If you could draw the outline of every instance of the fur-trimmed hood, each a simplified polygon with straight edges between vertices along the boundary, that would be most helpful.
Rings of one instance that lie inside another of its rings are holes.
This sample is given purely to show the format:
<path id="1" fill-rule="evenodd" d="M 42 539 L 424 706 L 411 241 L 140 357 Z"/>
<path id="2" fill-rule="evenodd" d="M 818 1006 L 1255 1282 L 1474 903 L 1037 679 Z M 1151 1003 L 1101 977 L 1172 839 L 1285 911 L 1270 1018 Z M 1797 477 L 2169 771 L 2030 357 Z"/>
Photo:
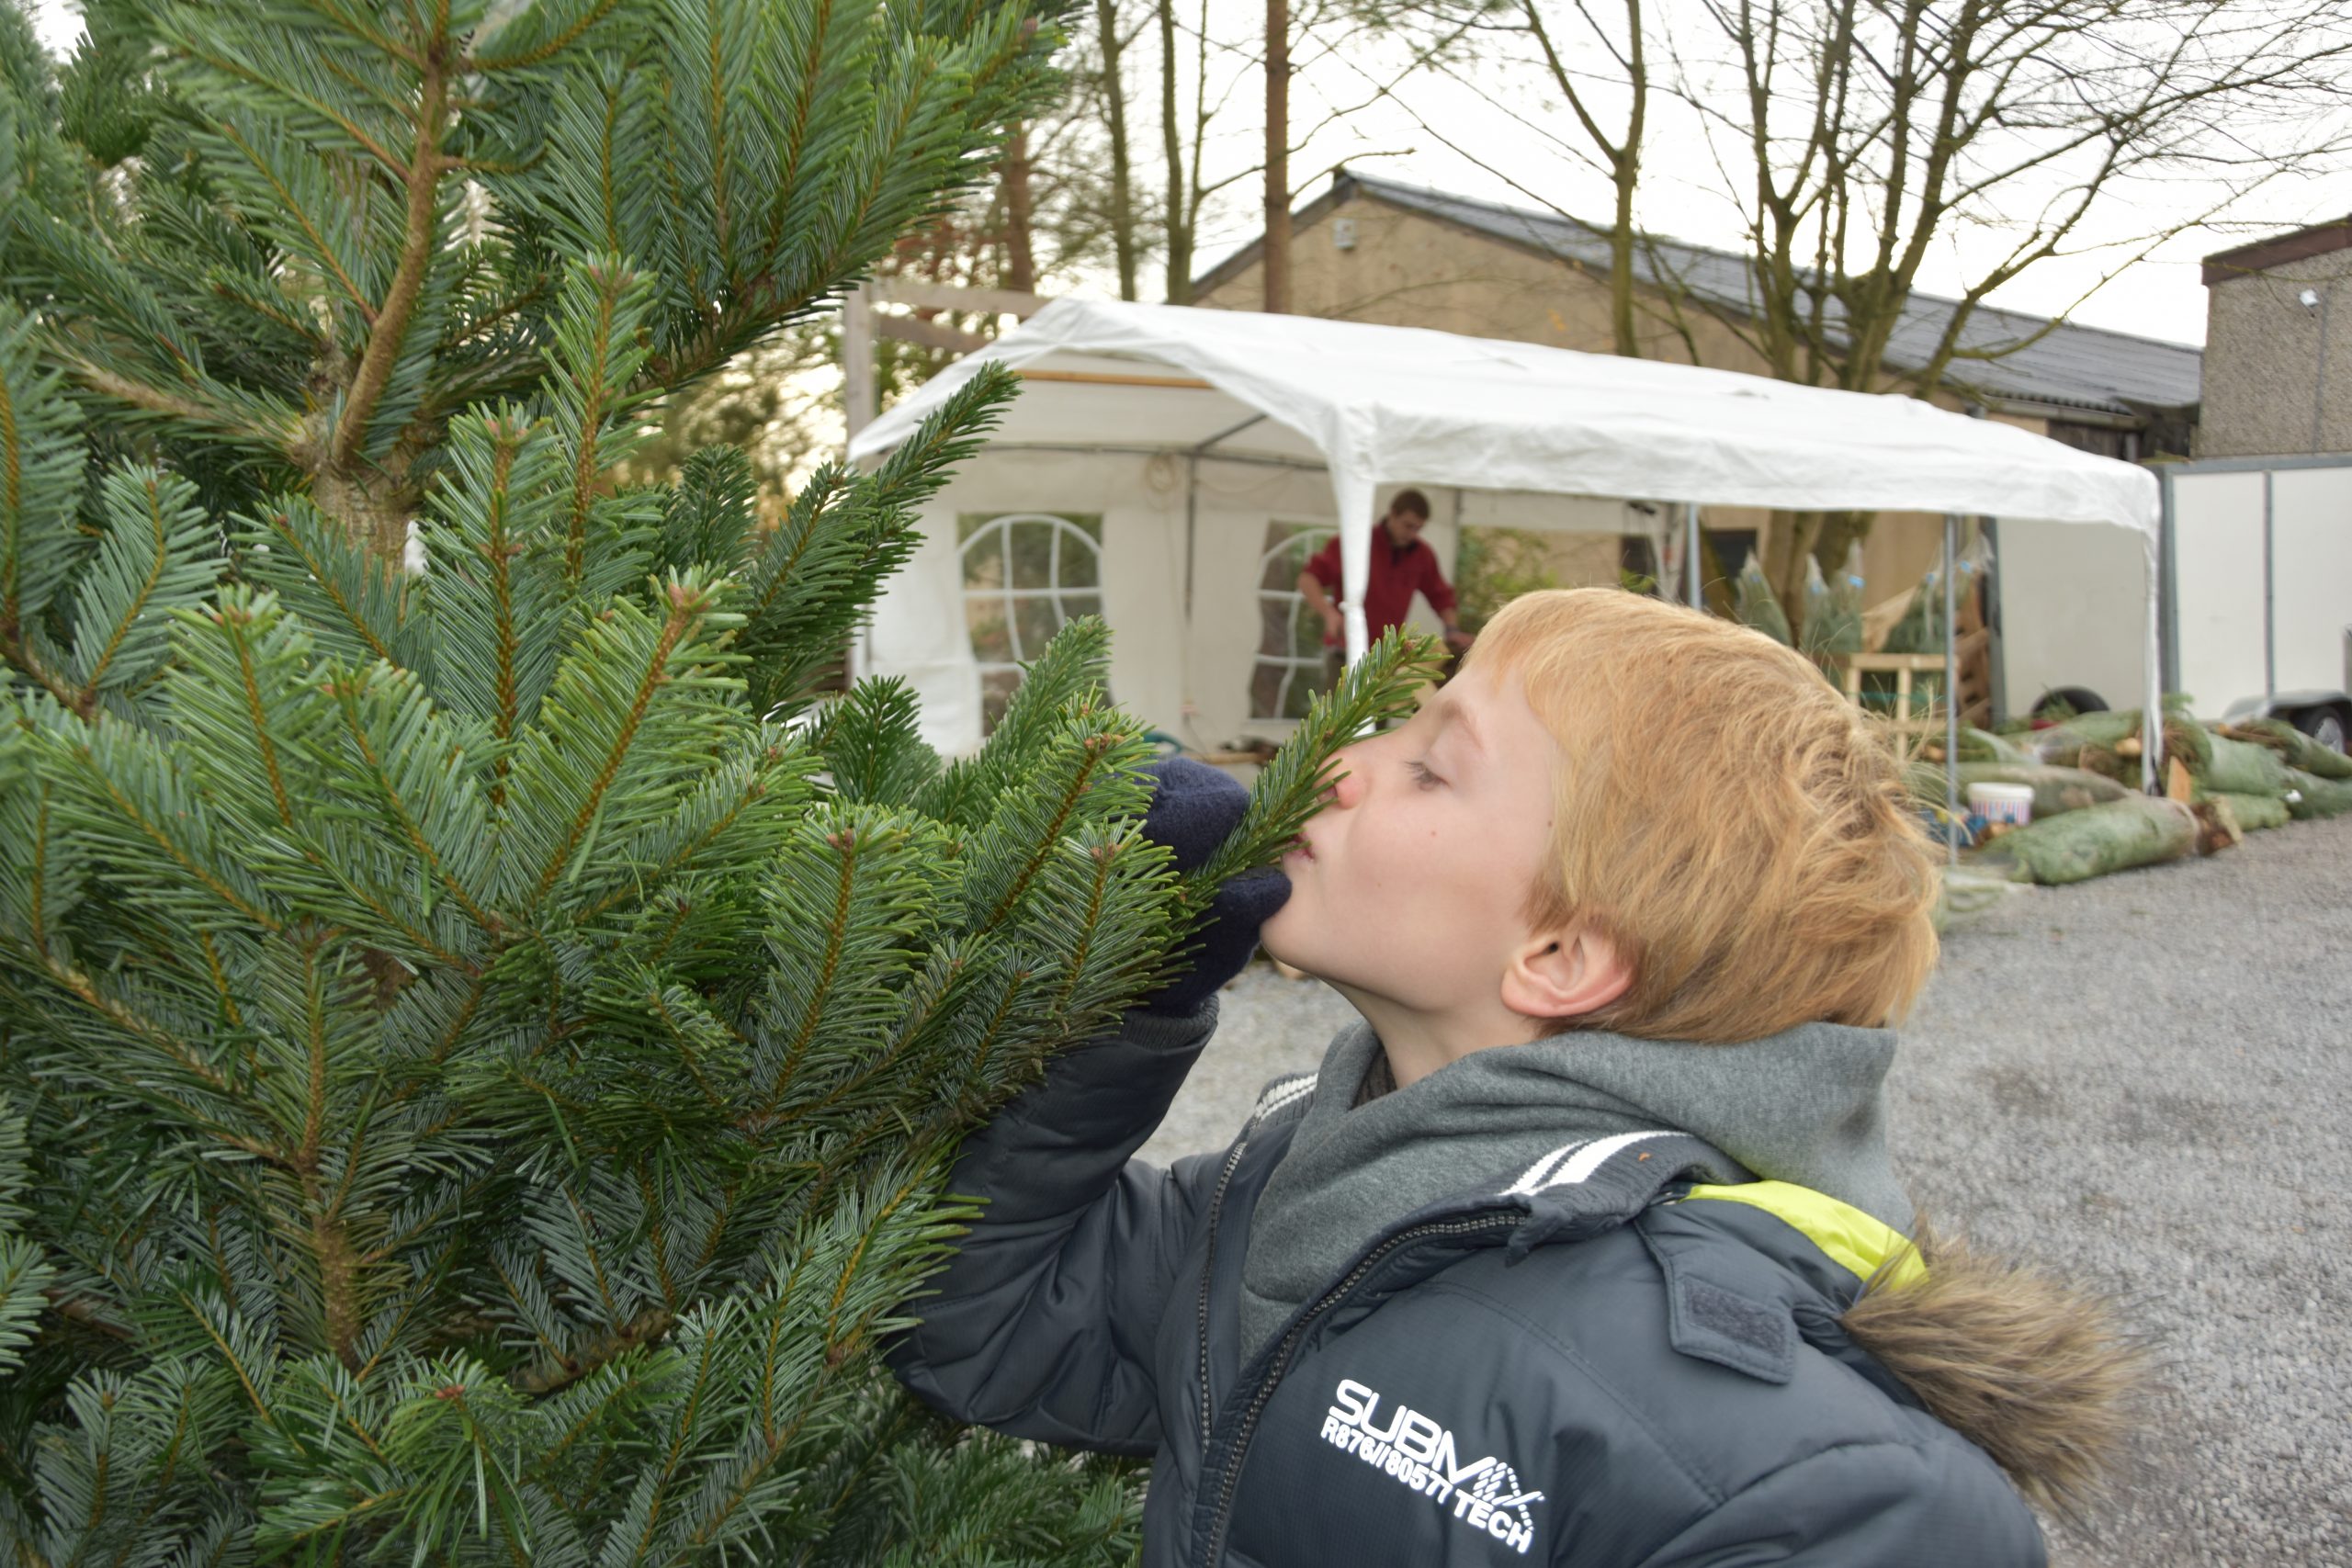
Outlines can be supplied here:
<path id="1" fill-rule="evenodd" d="M 2121 1325 L 2110 1303 L 2085 1289 L 1937 1235 L 1922 1224 L 1916 1244 L 1926 1270 L 1899 1278 L 1883 1267 L 1839 1323 L 1858 1346 L 1917 1398 L 1930 1415 L 1988 1453 L 2030 1499 L 2065 1514 L 2078 1514 L 2095 1501 L 2117 1469 L 2150 1372 L 2149 1347 Z"/>

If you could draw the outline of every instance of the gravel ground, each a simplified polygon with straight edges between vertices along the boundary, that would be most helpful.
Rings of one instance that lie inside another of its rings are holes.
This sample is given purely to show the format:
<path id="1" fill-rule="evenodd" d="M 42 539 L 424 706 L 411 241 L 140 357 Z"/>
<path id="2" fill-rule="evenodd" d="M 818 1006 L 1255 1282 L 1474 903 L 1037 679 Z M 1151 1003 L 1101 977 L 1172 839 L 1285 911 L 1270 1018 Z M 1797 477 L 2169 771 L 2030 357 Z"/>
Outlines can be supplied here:
<path id="1" fill-rule="evenodd" d="M 1942 964 L 1908 1028 L 1893 1082 L 1896 1153 L 1923 1212 L 1977 1244 L 2111 1292 L 2159 1348 L 2165 1371 L 2125 1487 L 2086 1528 L 2050 1527 L 2059 1568 L 2198 1564 L 2352 1568 L 2352 1328 L 2343 1304 L 2352 1234 L 2352 1091 L 2343 1021 L 2352 1011 L 2352 818 L 2252 836 L 2239 852 L 2064 888 L 2030 891 L 1948 938 Z M 1159 1159 L 1226 1145 L 1266 1077 L 1316 1066 L 1331 1033 L 1353 1015 L 1336 994 L 1255 967 L 1226 993 L 1221 1031 L 1145 1156 Z"/>

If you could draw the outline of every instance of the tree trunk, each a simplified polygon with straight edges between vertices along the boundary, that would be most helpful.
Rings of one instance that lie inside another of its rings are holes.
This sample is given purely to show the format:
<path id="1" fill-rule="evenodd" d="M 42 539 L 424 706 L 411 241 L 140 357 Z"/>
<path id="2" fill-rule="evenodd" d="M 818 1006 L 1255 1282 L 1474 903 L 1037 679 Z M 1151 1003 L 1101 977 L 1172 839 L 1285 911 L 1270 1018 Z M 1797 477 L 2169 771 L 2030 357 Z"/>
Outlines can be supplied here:
<path id="1" fill-rule="evenodd" d="M 311 500 L 324 513 L 344 525 L 354 540 L 365 545 L 376 558 L 400 571 L 406 558 L 409 526 L 420 509 L 421 499 L 413 489 L 380 472 L 353 477 L 333 468 L 313 473 L 311 484 Z"/>
<path id="2" fill-rule="evenodd" d="M 1116 0 L 1096 0 L 1095 7 L 1102 55 L 1101 86 L 1110 142 L 1112 190 L 1111 225 L 1122 300 L 1137 299 L 1136 215 L 1134 208 L 1132 169 L 1125 111 Z"/>
<path id="3" fill-rule="evenodd" d="M 1634 254 L 1635 241 L 1633 216 L 1634 173 L 1633 166 L 1620 170 L 1617 180 L 1615 213 L 1611 233 L 1611 313 L 1614 353 L 1620 356 L 1639 357 L 1642 354 L 1635 333 Z M 1623 155 L 1630 166 L 1638 155 L 1630 144 Z"/>
<path id="4" fill-rule="evenodd" d="M 1789 620 L 1792 641 L 1800 647 L 1804 637 L 1805 568 L 1823 526 L 1823 513 L 1774 511 L 1759 543 L 1763 572 Z"/>
<path id="5" fill-rule="evenodd" d="M 1024 124 L 1014 122 L 999 167 L 1006 215 L 1006 268 L 1003 286 L 1017 292 L 1034 292 L 1036 285 L 1033 235 L 1033 209 L 1030 164 Z"/>
<path id="6" fill-rule="evenodd" d="M 1166 170 L 1165 220 L 1166 234 L 1165 298 L 1169 304 L 1187 305 L 1192 302 L 1193 228 L 1186 196 L 1188 186 L 1178 112 L 1177 33 L 1173 0 L 1158 0 L 1158 17 L 1161 45 L 1161 114 Z"/>
<path id="7" fill-rule="evenodd" d="M 1287 312 L 1290 308 L 1290 195 L 1287 173 L 1287 90 L 1290 73 L 1287 0 L 1266 0 L 1264 234 L 1262 255 L 1263 310 L 1271 313 Z"/>
<path id="8" fill-rule="evenodd" d="M 1616 197 L 1611 236 L 1611 322 L 1615 354 L 1636 358 L 1642 352 L 1635 335 L 1634 256 L 1635 236 L 1634 209 L 1645 137 L 1647 86 L 1645 27 L 1640 0 L 1626 0 L 1630 102 L 1623 141 L 1615 152 L 1611 170 Z"/>

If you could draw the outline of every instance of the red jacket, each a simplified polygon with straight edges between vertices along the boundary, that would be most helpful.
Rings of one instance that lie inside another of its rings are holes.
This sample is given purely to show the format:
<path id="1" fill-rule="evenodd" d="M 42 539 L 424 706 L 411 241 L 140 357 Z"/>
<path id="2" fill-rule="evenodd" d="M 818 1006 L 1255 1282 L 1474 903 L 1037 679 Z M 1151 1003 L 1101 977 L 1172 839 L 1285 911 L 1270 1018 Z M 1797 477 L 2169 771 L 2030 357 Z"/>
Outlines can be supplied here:
<path id="1" fill-rule="evenodd" d="M 1372 542 L 1370 576 L 1364 601 L 1369 637 L 1376 639 L 1385 629 L 1403 623 L 1417 591 L 1425 596 L 1440 616 L 1450 620 L 1456 602 L 1455 593 L 1443 578 L 1435 555 L 1426 542 L 1418 539 L 1399 550 L 1384 529 L 1376 526 Z M 1339 536 L 1335 536 L 1305 566 L 1337 600 L 1342 588 Z"/>

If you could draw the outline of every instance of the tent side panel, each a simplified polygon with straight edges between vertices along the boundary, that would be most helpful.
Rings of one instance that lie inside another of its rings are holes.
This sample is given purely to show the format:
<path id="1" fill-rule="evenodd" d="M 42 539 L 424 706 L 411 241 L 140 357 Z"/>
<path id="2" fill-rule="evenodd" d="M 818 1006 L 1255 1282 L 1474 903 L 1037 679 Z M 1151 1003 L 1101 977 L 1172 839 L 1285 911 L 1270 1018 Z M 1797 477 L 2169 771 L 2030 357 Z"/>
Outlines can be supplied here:
<path id="1" fill-rule="evenodd" d="M 982 739 L 979 680 L 967 626 L 952 487 L 919 515 L 922 539 L 911 561 L 885 585 L 865 639 L 860 674 L 899 678 L 909 682 L 921 701 L 922 739 L 944 754 L 957 754 L 977 748 Z"/>
<path id="2" fill-rule="evenodd" d="M 1180 495 L 1172 512 L 1162 504 L 1112 504 L 1102 507 L 1103 614 L 1112 630 L 1111 691 L 1118 705 L 1148 725 L 1184 739 L 1183 594 L 1186 575 L 1184 522 Z M 1121 500 L 1151 500 L 1126 487 Z"/>
<path id="3" fill-rule="evenodd" d="M 1175 731 L 1204 747 L 1220 747 L 1266 727 L 1251 725 L 1250 689 L 1262 635 L 1260 592 L 1270 522 L 1329 525 L 1321 510 L 1211 510 L 1204 506 L 1198 515 L 1193 606 L 1190 649 L 1184 669 L 1194 710 L 1188 728 Z"/>

